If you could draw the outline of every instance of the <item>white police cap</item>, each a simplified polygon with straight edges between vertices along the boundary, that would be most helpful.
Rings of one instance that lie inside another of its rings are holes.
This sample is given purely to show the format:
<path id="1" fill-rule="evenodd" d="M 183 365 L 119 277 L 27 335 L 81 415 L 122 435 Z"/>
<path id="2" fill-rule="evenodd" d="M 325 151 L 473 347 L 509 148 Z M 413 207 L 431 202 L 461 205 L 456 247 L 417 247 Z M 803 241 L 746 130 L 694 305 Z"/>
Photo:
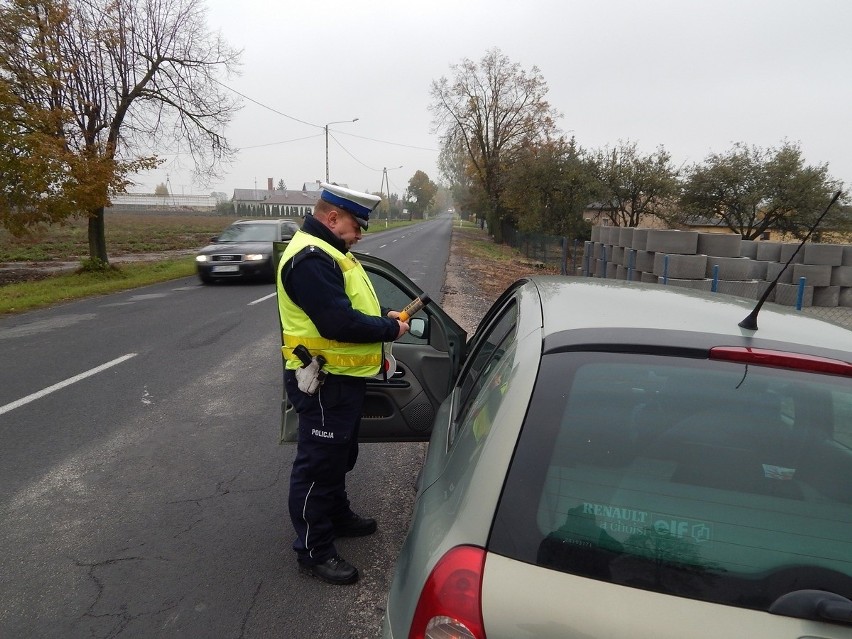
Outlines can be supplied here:
<path id="1" fill-rule="evenodd" d="M 322 182 L 320 185 L 322 189 L 320 199 L 340 208 L 352 214 L 363 229 L 368 229 L 369 216 L 381 200 L 380 197 L 371 194 L 356 191 L 336 185 Z"/>

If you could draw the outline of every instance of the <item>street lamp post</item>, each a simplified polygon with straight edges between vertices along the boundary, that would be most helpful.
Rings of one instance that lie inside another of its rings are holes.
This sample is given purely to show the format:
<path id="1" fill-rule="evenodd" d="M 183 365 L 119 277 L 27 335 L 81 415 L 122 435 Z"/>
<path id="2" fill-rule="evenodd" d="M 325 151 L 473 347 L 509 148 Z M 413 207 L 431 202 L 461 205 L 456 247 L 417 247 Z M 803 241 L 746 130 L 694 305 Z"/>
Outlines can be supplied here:
<path id="1" fill-rule="evenodd" d="M 325 139 L 325 174 L 326 182 L 329 183 L 329 162 L 328 143 L 329 131 L 328 127 L 333 124 L 355 122 L 359 120 L 359 118 L 355 118 L 351 120 L 330 122 L 324 125 Z"/>

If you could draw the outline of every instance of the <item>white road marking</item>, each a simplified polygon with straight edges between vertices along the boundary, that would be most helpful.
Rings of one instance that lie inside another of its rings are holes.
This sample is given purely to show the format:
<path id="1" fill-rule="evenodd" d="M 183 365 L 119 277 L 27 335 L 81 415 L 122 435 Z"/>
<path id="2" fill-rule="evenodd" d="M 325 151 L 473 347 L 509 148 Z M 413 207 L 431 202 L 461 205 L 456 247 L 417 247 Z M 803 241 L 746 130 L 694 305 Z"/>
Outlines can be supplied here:
<path id="1" fill-rule="evenodd" d="M 130 301 L 142 301 L 150 299 L 157 299 L 166 297 L 170 295 L 170 293 L 150 293 L 148 294 L 142 294 L 134 295 L 130 297 Z"/>
<path id="2" fill-rule="evenodd" d="M 254 305 L 259 303 L 276 296 L 276 293 L 272 293 L 263 297 L 248 303 L 248 305 Z"/>
<path id="3" fill-rule="evenodd" d="M 89 377 L 130 359 L 136 356 L 136 353 L 130 353 L 94 368 L 79 374 L 32 394 L 0 407 L 0 415 L 8 412 L 65 387 Z"/>

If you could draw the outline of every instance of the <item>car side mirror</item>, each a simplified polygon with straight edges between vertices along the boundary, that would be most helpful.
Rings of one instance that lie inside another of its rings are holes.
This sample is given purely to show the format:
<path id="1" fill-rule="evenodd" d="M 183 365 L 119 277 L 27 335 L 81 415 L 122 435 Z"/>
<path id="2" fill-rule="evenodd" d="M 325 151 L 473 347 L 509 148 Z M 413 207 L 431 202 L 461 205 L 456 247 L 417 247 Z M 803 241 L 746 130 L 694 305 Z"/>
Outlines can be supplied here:
<path id="1" fill-rule="evenodd" d="M 427 328 L 427 324 L 425 319 L 421 317 L 416 317 L 414 318 L 410 318 L 409 323 L 409 333 L 416 338 L 422 338 L 426 337 Z"/>
<path id="2" fill-rule="evenodd" d="M 212 236 L 210 239 L 210 243 L 217 243 L 218 239 L 218 236 Z"/>

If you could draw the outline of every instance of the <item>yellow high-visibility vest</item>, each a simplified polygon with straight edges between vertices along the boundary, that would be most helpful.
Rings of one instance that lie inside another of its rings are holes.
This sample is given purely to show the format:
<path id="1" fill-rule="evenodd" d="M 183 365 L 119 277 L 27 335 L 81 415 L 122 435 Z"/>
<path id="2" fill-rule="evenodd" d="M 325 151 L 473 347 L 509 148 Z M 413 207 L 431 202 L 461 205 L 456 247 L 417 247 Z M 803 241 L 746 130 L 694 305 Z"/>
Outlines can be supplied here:
<path id="1" fill-rule="evenodd" d="M 293 236 L 285 250 L 279 263 L 276 281 L 278 305 L 283 329 L 282 353 L 285 359 L 287 369 L 298 369 L 302 364 L 292 350 L 301 343 L 315 356 L 322 353 L 327 362 L 324 370 L 330 373 L 358 377 L 372 377 L 379 372 L 382 361 L 382 343 L 357 343 L 332 340 L 322 337 L 314 324 L 308 316 L 287 294 L 281 282 L 281 273 L 286 262 L 306 247 L 313 246 L 323 251 L 333 258 L 342 271 L 345 291 L 354 309 L 367 315 L 380 316 L 381 312 L 379 301 L 367 273 L 351 252 L 343 253 L 327 242 L 300 230 Z"/>

